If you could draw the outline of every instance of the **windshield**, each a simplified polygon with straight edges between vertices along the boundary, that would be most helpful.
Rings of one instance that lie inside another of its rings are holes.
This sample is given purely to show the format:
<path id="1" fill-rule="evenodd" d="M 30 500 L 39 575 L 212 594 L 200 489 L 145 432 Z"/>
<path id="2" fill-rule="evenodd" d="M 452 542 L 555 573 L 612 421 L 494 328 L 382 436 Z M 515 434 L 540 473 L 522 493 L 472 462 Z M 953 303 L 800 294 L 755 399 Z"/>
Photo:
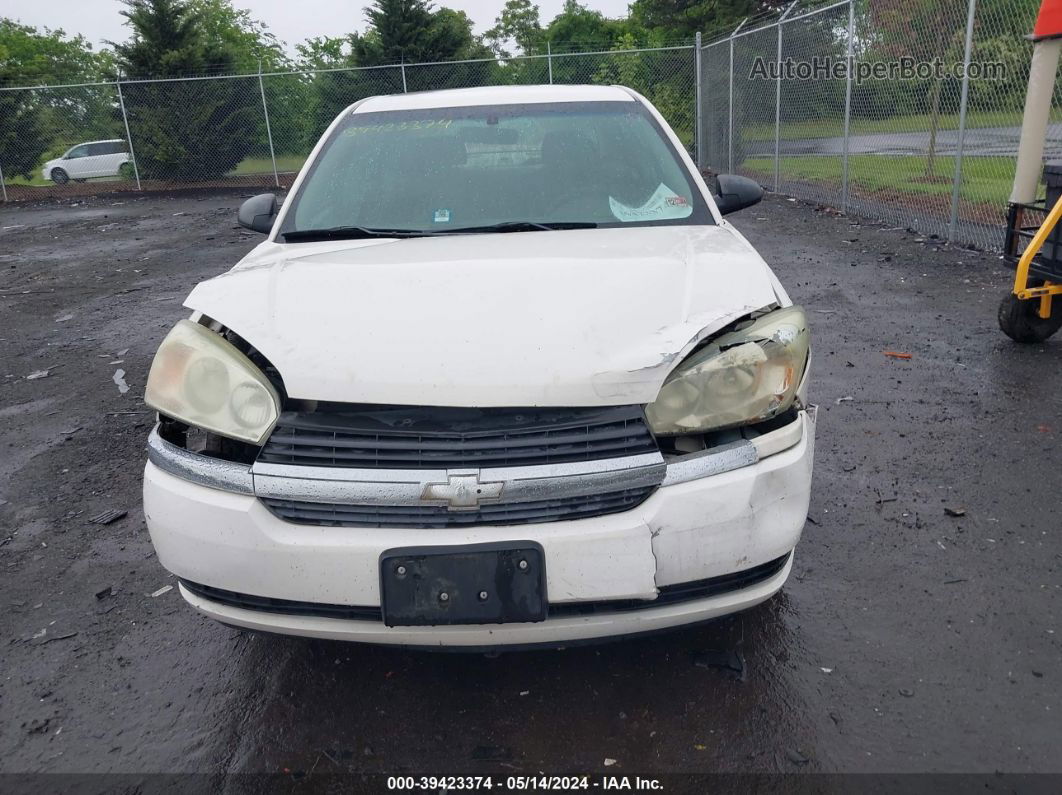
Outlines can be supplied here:
<path id="1" fill-rule="evenodd" d="M 384 230 L 431 234 L 464 231 L 489 231 L 501 224 L 505 231 L 530 231 L 543 228 L 713 223 L 712 216 L 673 147 L 651 115 L 638 102 L 589 102 L 487 106 L 399 111 L 351 113 L 333 130 L 294 198 L 279 234 L 289 240 L 306 239 L 305 232 L 356 228 L 362 232 Z"/>

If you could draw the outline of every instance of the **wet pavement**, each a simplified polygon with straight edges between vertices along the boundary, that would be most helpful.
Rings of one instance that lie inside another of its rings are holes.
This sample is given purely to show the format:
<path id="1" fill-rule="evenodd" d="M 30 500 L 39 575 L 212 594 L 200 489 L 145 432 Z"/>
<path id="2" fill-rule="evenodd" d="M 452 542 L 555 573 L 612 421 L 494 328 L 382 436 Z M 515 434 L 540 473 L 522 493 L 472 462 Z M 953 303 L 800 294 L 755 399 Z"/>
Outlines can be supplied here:
<path id="1" fill-rule="evenodd" d="M 776 197 L 733 217 L 810 315 L 814 338 L 812 400 L 821 405 L 812 509 L 790 581 L 778 597 L 748 612 L 701 627 L 634 641 L 565 650 L 486 656 L 420 653 L 243 633 L 202 619 L 182 604 L 171 577 L 156 562 L 141 516 L 139 485 L 151 415 L 140 400 L 151 357 L 195 282 L 225 270 L 260 238 L 235 227 L 236 193 L 177 197 L 113 197 L 0 209 L 0 659 L 0 771 L 267 771 L 303 777 L 346 771 L 365 773 L 609 772 L 619 774 L 712 771 L 1062 771 L 1062 622 L 1059 615 L 1062 559 L 1062 337 L 1039 346 L 1017 347 L 998 331 L 994 315 L 1009 278 L 996 256 L 957 249 Z M 112 507 L 128 515 L 105 527 L 87 520 Z M 112 377 L 119 368 L 131 389 L 122 395 Z"/>

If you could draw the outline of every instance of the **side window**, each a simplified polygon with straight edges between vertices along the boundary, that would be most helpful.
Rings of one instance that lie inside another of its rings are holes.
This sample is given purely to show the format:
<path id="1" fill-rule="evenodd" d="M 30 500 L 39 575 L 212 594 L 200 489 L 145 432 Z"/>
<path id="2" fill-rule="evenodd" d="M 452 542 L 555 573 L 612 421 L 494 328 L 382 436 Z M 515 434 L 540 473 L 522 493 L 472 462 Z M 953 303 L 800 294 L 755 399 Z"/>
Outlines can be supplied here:
<path id="1" fill-rule="evenodd" d="M 73 148 L 69 152 L 66 159 L 74 159 L 86 157 L 89 153 L 87 143 Z"/>
<path id="2" fill-rule="evenodd" d="M 106 144 L 106 154 L 122 154 L 126 152 L 126 147 L 124 141 L 114 141 Z"/>
<path id="3" fill-rule="evenodd" d="M 109 144 L 103 143 L 94 143 L 87 145 L 89 156 L 95 156 L 107 154 L 109 153 Z"/>

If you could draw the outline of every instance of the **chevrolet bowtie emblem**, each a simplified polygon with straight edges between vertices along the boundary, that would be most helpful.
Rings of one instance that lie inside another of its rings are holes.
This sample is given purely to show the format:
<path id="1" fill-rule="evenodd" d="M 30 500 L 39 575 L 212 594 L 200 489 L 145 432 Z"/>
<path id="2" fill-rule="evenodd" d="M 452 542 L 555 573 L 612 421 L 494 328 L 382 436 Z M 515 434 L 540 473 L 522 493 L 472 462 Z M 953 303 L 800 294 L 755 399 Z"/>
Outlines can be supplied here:
<path id="1" fill-rule="evenodd" d="M 496 501 L 504 490 L 504 482 L 481 482 L 476 474 L 467 475 L 449 475 L 447 483 L 430 483 L 425 485 L 421 499 L 426 502 L 446 505 L 449 510 L 476 510 L 482 502 Z"/>

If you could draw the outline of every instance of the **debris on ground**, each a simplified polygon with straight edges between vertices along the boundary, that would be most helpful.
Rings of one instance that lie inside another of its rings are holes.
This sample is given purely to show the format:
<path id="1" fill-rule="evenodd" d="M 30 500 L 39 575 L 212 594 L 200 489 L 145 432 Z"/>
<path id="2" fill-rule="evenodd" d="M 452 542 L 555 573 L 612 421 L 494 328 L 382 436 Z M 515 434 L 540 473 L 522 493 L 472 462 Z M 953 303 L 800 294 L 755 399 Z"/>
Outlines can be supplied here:
<path id="1" fill-rule="evenodd" d="M 512 758 L 511 750 L 502 746 L 491 746 L 481 745 L 473 748 L 471 755 L 471 759 L 479 761 L 506 761 Z"/>
<path id="2" fill-rule="evenodd" d="M 695 666 L 707 668 L 719 668 L 733 673 L 742 681 L 746 681 L 746 669 L 743 657 L 739 652 L 732 650 L 717 650 L 709 649 L 698 652 L 693 655 L 693 662 Z"/>
<path id="3" fill-rule="evenodd" d="M 908 360 L 912 359 L 913 355 L 909 353 L 896 352 L 892 351 L 883 351 L 884 355 L 888 357 L 899 359 Z"/>
<path id="4" fill-rule="evenodd" d="M 617 760 L 612 758 L 604 758 L 604 766 L 609 767 L 615 765 L 617 762 Z"/>
<path id="5" fill-rule="evenodd" d="M 124 394 L 128 392 L 130 388 L 124 378 L 125 374 L 124 369 L 118 368 L 112 376 L 112 379 L 117 386 L 120 394 Z"/>
<path id="6" fill-rule="evenodd" d="M 788 760 L 794 764 L 799 765 L 804 765 L 810 762 L 810 759 L 799 750 L 792 748 L 788 748 L 785 753 Z"/>
<path id="7" fill-rule="evenodd" d="M 91 523 L 102 525 L 109 525 L 127 516 L 127 511 L 114 509 L 109 509 L 87 520 Z"/>
<path id="8" fill-rule="evenodd" d="M 944 511 L 946 515 L 953 517 L 960 517 L 964 516 L 966 512 L 964 508 L 958 507 L 955 508 L 951 507 L 945 507 Z"/>
<path id="9" fill-rule="evenodd" d="M 43 378 L 48 377 L 52 368 L 35 371 L 26 376 L 26 380 L 35 380 Z"/>
<path id="10" fill-rule="evenodd" d="M 908 688 L 900 688 L 898 692 L 901 696 L 908 697 L 914 697 L 914 691 Z"/>
<path id="11" fill-rule="evenodd" d="M 95 592 L 95 598 L 99 600 L 103 599 L 109 596 L 113 595 L 113 586 L 109 585 Z"/>
<path id="12" fill-rule="evenodd" d="M 79 632 L 75 631 L 71 631 L 62 634 L 45 637 L 41 642 L 42 644 L 50 642 L 68 639 L 76 636 Z"/>
<path id="13" fill-rule="evenodd" d="M 835 400 L 835 403 L 839 405 L 843 402 L 847 402 L 854 401 L 854 397 L 850 395 L 840 397 Z"/>
<path id="14" fill-rule="evenodd" d="M 149 595 L 153 598 L 156 598 L 167 593 L 172 590 L 173 586 L 171 585 L 167 585 L 160 588 L 154 592 Z"/>

